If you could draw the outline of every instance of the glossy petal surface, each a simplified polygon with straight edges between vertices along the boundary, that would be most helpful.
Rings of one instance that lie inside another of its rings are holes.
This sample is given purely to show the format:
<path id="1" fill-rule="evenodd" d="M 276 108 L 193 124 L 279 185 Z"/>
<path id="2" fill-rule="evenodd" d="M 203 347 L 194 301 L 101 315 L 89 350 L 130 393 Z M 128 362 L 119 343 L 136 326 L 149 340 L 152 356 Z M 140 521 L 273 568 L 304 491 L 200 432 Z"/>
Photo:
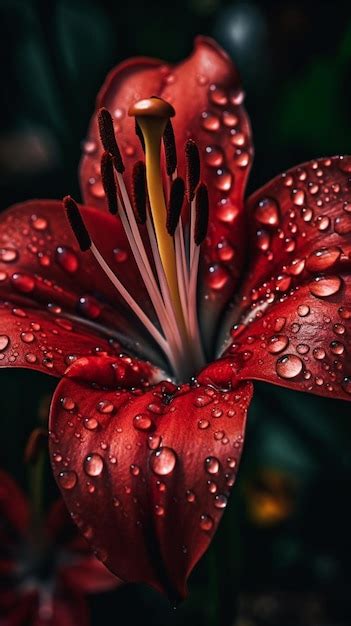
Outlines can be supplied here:
<path id="1" fill-rule="evenodd" d="M 239 378 L 256 378 L 280 385 L 315 393 L 349 399 L 351 390 L 350 374 L 351 266 L 351 161 L 349 157 L 337 158 L 314 161 L 293 169 L 269 183 L 250 198 L 248 204 L 252 221 L 252 256 L 247 277 L 235 316 L 240 323 L 233 333 L 233 345 L 230 351 L 238 360 Z"/>
<path id="2" fill-rule="evenodd" d="M 83 360 L 81 370 L 79 361 L 65 374 L 54 396 L 51 413 L 51 455 L 54 472 L 64 498 L 76 522 L 103 562 L 118 576 L 129 581 L 145 581 L 173 597 L 183 597 L 186 592 L 186 578 L 209 544 L 225 508 L 230 489 L 234 483 L 237 464 L 240 458 L 247 410 L 252 391 L 250 383 L 245 383 L 233 392 L 215 390 L 206 386 L 177 388 L 169 382 L 161 383 L 147 391 L 147 379 L 132 392 L 130 376 L 137 376 L 140 365 L 131 361 L 126 370 L 123 386 L 117 387 L 115 373 L 120 365 L 112 358 L 95 357 Z M 68 487 L 62 484 L 61 471 L 71 472 L 75 479 Z M 62 401 L 63 397 L 70 397 L 75 407 L 67 412 Z M 56 458 L 69 461 L 65 468 Z"/>

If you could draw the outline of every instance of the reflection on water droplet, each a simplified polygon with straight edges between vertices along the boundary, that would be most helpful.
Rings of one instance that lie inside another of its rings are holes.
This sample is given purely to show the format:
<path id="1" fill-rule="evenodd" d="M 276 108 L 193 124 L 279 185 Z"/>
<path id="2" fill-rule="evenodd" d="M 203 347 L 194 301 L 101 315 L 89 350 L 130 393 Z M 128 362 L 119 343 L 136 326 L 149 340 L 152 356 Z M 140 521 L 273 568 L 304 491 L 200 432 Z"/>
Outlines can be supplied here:
<path id="1" fill-rule="evenodd" d="M 97 429 L 99 424 L 96 418 L 92 417 L 86 417 L 83 422 L 84 426 L 87 430 L 89 430 L 93 431 Z"/>
<path id="2" fill-rule="evenodd" d="M 135 429 L 142 431 L 146 431 L 150 430 L 153 424 L 152 420 L 150 418 L 147 414 L 139 414 L 134 416 L 133 421 L 133 425 Z"/>
<path id="3" fill-rule="evenodd" d="M 310 292 L 314 295 L 321 298 L 326 297 L 333 295 L 339 291 L 342 285 L 342 281 L 340 277 L 331 275 L 332 276 L 319 276 L 309 283 Z"/>
<path id="4" fill-rule="evenodd" d="M 216 508 L 223 509 L 227 506 L 227 504 L 228 500 L 226 496 L 222 494 L 219 494 L 215 496 L 214 504 Z"/>
<path id="5" fill-rule="evenodd" d="M 220 122 L 218 116 L 212 113 L 208 112 L 203 112 L 201 117 L 202 119 L 202 125 L 205 130 L 212 132 L 214 132 L 218 130 L 220 126 Z"/>
<path id="6" fill-rule="evenodd" d="M 100 476 L 102 472 L 104 467 L 104 463 L 103 459 L 98 453 L 92 453 L 86 456 L 83 467 L 87 475 L 94 477 Z"/>
<path id="7" fill-rule="evenodd" d="M 205 464 L 204 462 L 206 472 L 210 474 L 216 474 L 219 472 L 220 466 L 219 460 L 216 457 L 210 456 L 205 459 Z"/>
<path id="8" fill-rule="evenodd" d="M 228 191 L 232 188 L 233 177 L 231 172 L 225 168 L 219 168 L 216 172 L 215 184 L 216 188 L 220 190 L 221 191 Z"/>
<path id="9" fill-rule="evenodd" d="M 10 338 L 6 335 L 0 335 L 0 352 L 2 352 L 7 349 L 10 343 Z"/>
<path id="10" fill-rule="evenodd" d="M 212 518 L 208 515 L 206 514 L 202 514 L 200 518 L 200 526 L 201 530 L 206 531 L 210 531 L 213 527 L 214 523 Z"/>
<path id="11" fill-rule="evenodd" d="M 275 226 L 279 223 L 280 215 L 280 211 L 278 203 L 272 198 L 265 198 L 260 200 L 256 207 L 255 212 L 255 216 L 256 220 L 262 224 L 266 225 Z"/>
<path id="12" fill-rule="evenodd" d="M 302 304 L 303 305 L 299 305 L 297 309 L 297 312 L 300 317 L 306 317 L 310 312 L 310 308 L 308 305 Z"/>
<path id="13" fill-rule="evenodd" d="M 76 486 L 77 482 L 77 475 L 75 471 L 67 470 L 62 470 L 58 475 L 58 481 L 61 487 L 66 490 L 70 490 L 74 488 Z"/>
<path id="14" fill-rule="evenodd" d="M 176 464 L 177 459 L 176 454 L 172 448 L 168 447 L 163 447 L 151 453 L 150 461 L 150 465 L 155 474 L 160 475 L 169 475 L 173 470 Z"/>
<path id="15" fill-rule="evenodd" d="M 0 261 L 2 262 L 9 263 L 13 262 L 17 260 L 19 255 L 17 250 L 12 248 L 0 248 Z"/>
<path id="16" fill-rule="evenodd" d="M 225 90 L 221 88 L 216 86 L 215 84 L 211 84 L 209 90 L 209 95 L 210 99 L 213 103 L 214 104 L 218 106 L 224 106 L 227 104 L 228 100 L 227 94 L 226 94 Z"/>
<path id="17" fill-rule="evenodd" d="M 314 251 L 310 255 L 306 261 L 306 269 L 311 272 L 321 272 L 326 270 L 333 266 L 340 258 L 341 254 L 341 249 L 336 246 L 331 247 L 324 247 Z"/>
<path id="18" fill-rule="evenodd" d="M 207 281 L 210 288 L 214 290 L 219 290 L 223 289 L 226 284 L 228 283 L 229 279 L 229 275 L 226 269 L 218 264 L 214 264 L 216 265 L 211 265 L 208 269 Z"/>
<path id="19" fill-rule="evenodd" d="M 351 232 L 351 215 L 349 214 L 343 214 L 345 215 L 338 216 L 335 220 L 334 225 L 334 229 L 336 233 L 342 236 L 349 235 Z"/>
<path id="20" fill-rule="evenodd" d="M 126 251 L 119 248 L 115 248 L 113 251 L 115 261 L 118 263 L 121 263 L 126 261 L 128 257 L 128 255 Z"/>
<path id="21" fill-rule="evenodd" d="M 101 307 L 99 303 L 96 299 L 89 295 L 80 297 L 78 307 L 79 311 L 84 315 L 90 319 L 96 319 L 100 316 L 101 312 Z"/>
<path id="22" fill-rule="evenodd" d="M 216 167 L 217 168 L 222 165 L 224 156 L 223 157 L 223 152 L 221 148 L 217 146 L 210 145 L 206 147 L 205 156 L 205 160 L 208 165 L 212 167 Z"/>
<path id="23" fill-rule="evenodd" d="M 47 229 L 48 225 L 48 221 L 44 218 L 33 214 L 31 217 L 31 224 L 34 229 L 38 231 L 43 231 Z"/>
<path id="24" fill-rule="evenodd" d="M 33 291 L 35 286 L 35 281 L 33 277 L 27 274 L 16 273 L 11 276 L 11 281 L 16 290 L 22 293 L 29 293 Z"/>
<path id="25" fill-rule="evenodd" d="M 300 358 L 295 355 L 291 354 L 286 354 L 278 359 L 276 365 L 276 370 L 278 375 L 282 378 L 289 379 L 294 378 L 301 373 L 303 368 L 303 364 Z"/>
<path id="26" fill-rule="evenodd" d="M 351 394 L 351 377 L 349 376 L 345 376 L 342 382 L 342 388 L 346 393 Z"/>
<path id="27" fill-rule="evenodd" d="M 268 344 L 268 351 L 273 354 L 278 353 L 284 350 L 288 346 L 289 340 L 287 336 L 283 335 L 275 335 L 270 338 Z"/>
<path id="28" fill-rule="evenodd" d="M 73 273 L 77 271 L 78 267 L 78 259 L 75 253 L 71 248 L 64 246 L 57 246 L 55 256 L 56 261 L 60 267 L 69 273 Z"/>

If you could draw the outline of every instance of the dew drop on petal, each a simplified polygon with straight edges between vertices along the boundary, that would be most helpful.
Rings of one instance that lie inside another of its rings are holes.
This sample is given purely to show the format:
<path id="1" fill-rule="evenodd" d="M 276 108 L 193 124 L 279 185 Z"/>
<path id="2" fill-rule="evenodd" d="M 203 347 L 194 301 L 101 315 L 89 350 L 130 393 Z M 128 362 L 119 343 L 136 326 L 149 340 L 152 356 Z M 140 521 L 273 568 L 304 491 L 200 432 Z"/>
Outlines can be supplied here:
<path id="1" fill-rule="evenodd" d="M 301 373 L 303 368 L 303 364 L 300 358 L 295 355 L 291 354 L 286 354 L 278 359 L 276 363 L 276 370 L 278 375 L 282 378 L 287 379 L 291 379 L 297 376 Z"/>
<path id="2" fill-rule="evenodd" d="M 314 279 L 309 285 L 310 291 L 313 295 L 321 298 L 330 296 L 336 294 L 340 290 L 342 283 L 341 277 L 334 275 L 328 276 L 319 276 Z"/>
<path id="3" fill-rule="evenodd" d="M 17 260 L 19 255 L 17 250 L 13 248 L 9 248 L 3 247 L 4 248 L 0 248 L 0 261 L 2 262 L 9 263 L 13 262 Z"/>
<path id="4" fill-rule="evenodd" d="M 285 335 L 274 335 L 269 339 L 268 346 L 268 351 L 273 354 L 278 353 L 284 350 L 285 350 L 288 345 L 289 341 L 288 337 Z"/>
<path id="5" fill-rule="evenodd" d="M 206 472 L 210 474 L 216 474 L 219 472 L 220 466 L 219 460 L 216 457 L 210 456 L 205 459 L 205 463 L 204 464 Z"/>
<path id="6" fill-rule="evenodd" d="M 11 281 L 16 290 L 22 293 L 29 293 L 33 291 L 35 286 L 35 279 L 29 274 L 16 273 L 12 275 Z"/>
<path id="7" fill-rule="evenodd" d="M 339 259 L 341 255 L 341 249 L 336 246 L 331 247 L 324 247 L 314 251 L 309 256 L 306 261 L 306 269 L 311 272 L 322 272 L 328 269 L 334 265 Z"/>
<path id="8" fill-rule="evenodd" d="M 200 517 L 200 526 L 201 530 L 205 531 L 209 531 L 213 528 L 214 524 L 213 520 L 210 516 L 206 514 L 202 514 Z"/>
<path id="9" fill-rule="evenodd" d="M 162 447 L 157 450 L 153 451 L 150 458 L 150 465 L 155 474 L 160 475 L 167 475 L 171 474 L 174 469 L 177 459 L 176 454 L 172 448 L 168 447 Z"/>
<path id="10" fill-rule="evenodd" d="M 350 376 L 346 376 L 343 380 L 341 385 L 343 390 L 347 393 L 350 394 L 351 394 L 351 378 Z"/>
<path id="11" fill-rule="evenodd" d="M 146 414 L 138 414 L 134 416 L 133 421 L 133 425 L 136 430 L 142 431 L 146 431 L 150 430 L 153 424 L 153 423 L 150 417 Z"/>
<path id="12" fill-rule="evenodd" d="M 210 132 L 214 132 L 219 130 L 220 125 L 220 121 L 217 115 L 214 114 L 209 112 L 203 112 L 201 117 L 202 119 L 202 127 L 206 130 Z"/>
<path id="13" fill-rule="evenodd" d="M 8 347 L 10 343 L 10 338 L 6 335 L 0 335 L 0 352 L 1 352 L 5 351 Z"/>
<path id="14" fill-rule="evenodd" d="M 222 149 L 218 146 L 209 145 L 206 147 L 205 156 L 205 160 L 207 164 L 211 167 L 213 167 L 217 168 L 221 166 L 223 162 L 224 158 Z"/>
<path id="15" fill-rule="evenodd" d="M 75 252 L 71 248 L 64 246 L 57 246 L 55 254 L 55 259 L 58 265 L 64 270 L 68 273 L 74 273 L 77 271 L 79 264 L 77 256 Z"/>
<path id="16" fill-rule="evenodd" d="M 83 423 L 84 427 L 88 430 L 93 431 L 97 429 L 99 424 L 96 418 L 92 417 L 86 417 L 85 419 L 84 417 Z"/>
<path id="17" fill-rule="evenodd" d="M 210 288 L 214 290 L 219 290 L 223 289 L 228 282 L 230 277 L 228 271 L 224 267 L 219 264 L 215 264 L 210 266 L 209 266 L 208 270 L 207 281 Z"/>
<path id="18" fill-rule="evenodd" d="M 215 507 L 220 509 L 224 509 L 227 505 L 228 500 L 226 496 L 222 494 L 217 494 L 215 497 L 214 503 Z"/>
<path id="19" fill-rule="evenodd" d="M 298 306 L 297 311 L 298 315 L 301 317 L 306 317 L 310 312 L 310 308 L 308 305 L 302 304 Z"/>
<path id="20" fill-rule="evenodd" d="M 92 453 L 87 455 L 85 459 L 83 467 L 87 475 L 94 477 L 100 476 L 104 468 L 104 463 L 103 459 L 100 454 L 96 453 Z"/>
<path id="21" fill-rule="evenodd" d="M 231 189 L 233 181 L 233 176 L 231 172 L 227 169 L 225 168 L 220 168 L 216 170 L 215 184 L 216 188 L 221 191 L 228 191 Z"/>
<path id="22" fill-rule="evenodd" d="M 260 200 L 256 207 L 255 212 L 255 217 L 257 221 L 264 225 L 276 226 L 278 224 L 280 217 L 280 212 L 278 204 L 273 198 L 265 198 Z"/>
<path id="23" fill-rule="evenodd" d="M 69 470 L 62 470 L 58 475 L 58 481 L 61 487 L 66 490 L 70 490 L 74 488 L 76 486 L 77 482 L 77 475 L 75 471 Z"/>

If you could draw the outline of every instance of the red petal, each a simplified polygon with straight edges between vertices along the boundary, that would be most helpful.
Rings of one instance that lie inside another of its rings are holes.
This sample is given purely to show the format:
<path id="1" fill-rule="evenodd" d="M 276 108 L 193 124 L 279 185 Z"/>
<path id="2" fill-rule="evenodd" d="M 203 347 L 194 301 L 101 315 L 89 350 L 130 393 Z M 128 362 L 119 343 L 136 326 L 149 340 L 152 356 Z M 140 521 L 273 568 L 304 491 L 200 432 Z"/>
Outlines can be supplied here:
<path id="1" fill-rule="evenodd" d="M 76 345 L 73 336 L 61 329 L 62 342 L 70 343 L 69 352 L 91 353 L 91 345 L 106 348 L 106 342 L 96 337 L 101 333 L 109 338 L 126 337 L 135 345 L 136 340 L 145 344 L 145 333 L 141 332 L 140 325 L 111 283 L 105 276 L 90 252 L 81 253 L 72 234 L 60 202 L 43 200 L 16 205 L 1 215 L 0 222 L 0 298 L 11 301 L 16 307 L 32 309 L 38 307 L 45 310 L 37 314 L 48 320 L 49 327 L 68 327 L 73 323 L 65 321 L 67 314 L 77 317 L 87 324 L 86 331 L 81 330 Z M 94 241 L 110 267 L 115 272 L 146 311 L 150 309 L 150 305 L 118 219 L 95 210 L 82 207 L 82 213 Z M 18 336 L 17 328 L 10 321 L 10 327 L 2 330 L 8 334 L 11 330 Z M 19 343 L 20 349 L 32 354 L 32 346 Z M 17 358 L 18 365 L 27 365 Z M 58 343 L 50 337 L 51 341 L 59 347 Z M 88 345 L 88 352 L 83 352 Z"/>
<path id="2" fill-rule="evenodd" d="M 169 383 L 161 383 L 149 391 L 141 390 L 130 391 L 119 389 L 111 377 L 112 358 L 92 358 L 84 360 L 81 379 L 77 361 L 60 383 L 54 397 L 51 412 L 51 455 L 55 475 L 73 518 L 100 558 L 117 575 L 125 581 L 143 581 L 174 596 L 184 596 L 186 592 L 186 578 L 209 544 L 223 512 L 241 452 L 247 408 L 251 398 L 251 383 L 246 383 L 233 392 L 223 392 L 202 386 L 194 388 L 184 385 L 180 389 Z M 60 400 L 64 396 L 72 398 L 76 406 L 75 411 L 68 415 Z M 76 436 L 72 436 L 68 423 L 72 423 Z M 129 382 L 129 369 L 124 382 Z"/>
<path id="3" fill-rule="evenodd" d="M 60 577 L 65 588 L 82 593 L 100 593 L 111 590 L 123 583 L 115 576 L 93 555 L 87 554 L 74 564 L 66 568 L 60 572 Z"/>
<path id="4" fill-rule="evenodd" d="M 351 158 L 322 159 L 302 165 L 273 180 L 251 197 L 248 203 L 252 219 L 252 243 L 250 265 L 241 300 L 241 316 L 236 315 L 243 324 L 233 334 L 233 354 L 238 355 L 239 378 L 255 378 L 281 385 L 322 395 L 350 399 L 351 387 L 350 335 L 351 303 Z M 262 232 L 257 239 L 256 233 L 258 228 Z"/>
<path id="5" fill-rule="evenodd" d="M 26 532 L 28 525 L 28 516 L 29 514 L 27 501 L 23 493 L 12 478 L 5 472 L 0 470 L 0 536 L 2 542 L 11 541 L 13 538 L 13 532 L 23 534 Z"/>
<path id="6" fill-rule="evenodd" d="M 205 291 L 210 295 L 206 302 L 208 320 L 209 307 L 220 308 L 227 299 L 237 280 L 242 264 L 245 245 L 243 203 L 243 196 L 252 156 L 251 132 L 247 116 L 242 105 L 243 94 L 238 73 L 227 54 L 211 39 L 197 36 L 192 54 L 182 62 L 174 67 L 152 59 L 138 58 L 130 60 L 118 66 L 110 73 L 97 98 L 97 110 L 103 106 L 115 113 L 117 133 L 126 166 L 126 181 L 130 180 L 132 167 L 136 160 L 143 157 L 139 142 L 135 134 L 134 119 L 127 116 L 128 108 L 137 100 L 154 95 L 161 96 L 172 103 L 176 111 L 174 126 L 178 154 L 179 172 L 182 177 L 185 173 L 184 145 L 187 138 L 193 138 L 199 147 L 202 163 L 202 180 L 208 184 L 211 210 L 210 217 L 209 235 L 205 245 Z M 98 136 L 96 112 L 90 126 L 87 145 L 89 153 L 82 160 L 80 173 L 83 197 L 88 204 L 105 207 L 105 198 L 96 196 L 96 186 L 100 184 L 97 172 L 102 151 Z"/>

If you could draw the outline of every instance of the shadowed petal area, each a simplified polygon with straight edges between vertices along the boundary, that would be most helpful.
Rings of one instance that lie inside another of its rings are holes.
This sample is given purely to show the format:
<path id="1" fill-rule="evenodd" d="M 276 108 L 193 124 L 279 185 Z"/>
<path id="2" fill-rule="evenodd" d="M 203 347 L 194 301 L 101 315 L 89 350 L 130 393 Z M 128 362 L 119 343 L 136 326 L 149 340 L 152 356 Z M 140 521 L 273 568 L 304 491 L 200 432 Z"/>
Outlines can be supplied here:
<path id="1" fill-rule="evenodd" d="M 97 98 L 97 110 L 104 105 L 114 116 L 115 128 L 126 167 L 125 179 L 129 187 L 133 163 L 144 156 L 135 133 L 135 119 L 128 117 L 128 110 L 137 100 L 153 96 L 160 96 L 172 104 L 176 112 L 173 122 L 178 156 L 178 174 L 185 177 L 185 160 L 184 145 L 189 138 L 193 139 L 199 148 L 202 167 L 201 178 L 208 185 L 210 201 L 210 222 L 208 236 L 203 246 L 202 281 L 205 312 L 203 321 L 208 335 L 212 334 L 214 321 L 236 284 L 242 267 L 245 247 L 245 218 L 243 210 L 243 195 L 252 158 L 251 130 L 243 104 L 243 94 L 238 73 L 230 58 L 219 45 L 210 38 L 197 36 L 192 54 L 178 65 L 172 66 L 153 59 L 135 58 L 119 65 L 110 73 Z M 105 208 L 105 199 L 102 194 L 95 194 L 101 187 L 97 172 L 102 150 L 98 136 L 97 116 L 95 112 L 92 119 L 80 172 L 83 197 L 88 204 Z"/>
<path id="2" fill-rule="evenodd" d="M 27 502 L 23 493 L 9 475 L 0 469 L 0 518 L 1 522 L 0 527 L 0 541 L 5 545 L 10 545 L 14 540 L 18 540 L 18 536 L 23 535 L 27 528 L 29 517 L 29 512 Z"/>
<path id="3" fill-rule="evenodd" d="M 233 391 L 224 391 L 204 386 L 189 386 L 175 387 L 172 383 L 162 382 L 147 390 L 152 378 L 147 379 L 140 363 L 131 360 L 124 368 L 124 378 L 120 378 L 118 373 L 121 363 L 117 358 L 92 357 L 75 362 L 60 383 L 54 396 L 51 411 L 51 458 L 56 479 L 73 518 L 99 557 L 117 575 L 125 581 L 143 581 L 167 593 L 174 599 L 186 595 L 186 578 L 209 544 L 224 510 L 234 481 L 243 441 L 247 408 L 251 399 L 252 385 L 246 382 Z M 61 399 L 71 398 L 68 411 Z"/>
<path id="4" fill-rule="evenodd" d="M 248 205 L 251 215 L 251 258 L 247 276 L 240 299 L 231 316 L 231 321 L 239 322 L 232 332 L 232 346 L 229 351 L 235 359 L 238 379 L 251 378 L 265 380 L 276 384 L 322 395 L 350 399 L 351 387 L 350 333 L 351 305 L 351 157 L 335 157 L 311 162 L 295 168 L 276 178 L 249 198 Z"/>

